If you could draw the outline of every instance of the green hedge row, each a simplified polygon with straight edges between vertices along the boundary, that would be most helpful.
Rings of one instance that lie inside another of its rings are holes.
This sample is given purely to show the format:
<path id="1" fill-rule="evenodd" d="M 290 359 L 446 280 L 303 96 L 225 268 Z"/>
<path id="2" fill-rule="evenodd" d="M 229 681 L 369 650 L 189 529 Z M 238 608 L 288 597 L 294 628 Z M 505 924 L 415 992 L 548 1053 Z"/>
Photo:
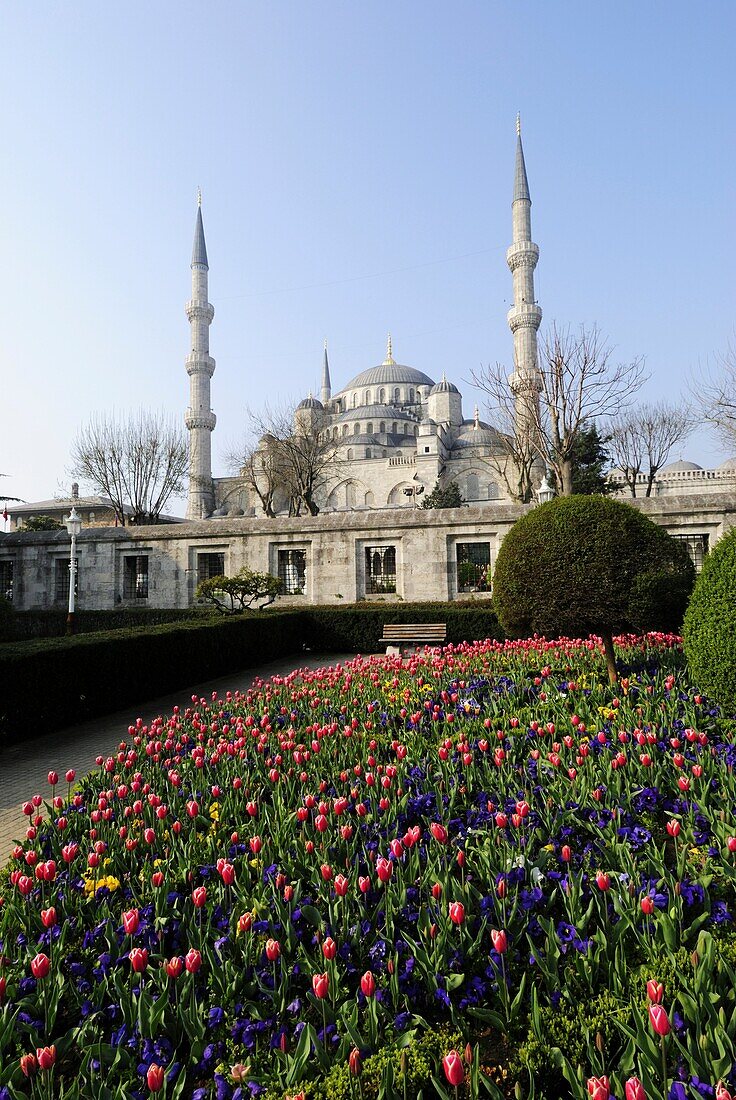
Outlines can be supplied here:
<path id="1" fill-rule="evenodd" d="M 154 626 L 177 622 L 210 620 L 215 613 L 213 608 L 161 609 L 142 607 L 122 607 L 112 610 L 80 610 L 75 613 L 75 633 L 79 634 L 132 628 L 138 626 Z M 8 614 L 0 614 L 0 643 L 30 639 L 65 636 L 67 613 L 63 608 L 40 611 L 15 611 L 7 603 Z"/>
<path id="2" fill-rule="evenodd" d="M 6 739 L 33 736 L 140 702 L 210 679 L 292 654 L 296 657 L 305 651 L 377 653 L 384 623 L 446 621 L 448 642 L 503 636 L 490 605 L 479 604 L 407 604 L 324 606 L 277 610 L 231 617 L 208 618 L 170 624 L 13 643 L 0 645 L 0 734 Z"/>

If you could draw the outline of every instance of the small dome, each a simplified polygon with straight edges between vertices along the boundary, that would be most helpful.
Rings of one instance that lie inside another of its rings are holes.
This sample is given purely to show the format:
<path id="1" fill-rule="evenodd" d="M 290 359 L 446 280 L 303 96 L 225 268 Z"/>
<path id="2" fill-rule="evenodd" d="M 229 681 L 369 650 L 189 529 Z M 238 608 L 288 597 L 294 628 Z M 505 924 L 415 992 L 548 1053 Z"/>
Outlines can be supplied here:
<path id="1" fill-rule="evenodd" d="M 718 469 L 723 472 L 732 472 L 736 473 L 736 457 L 728 459 L 719 466 Z"/>
<path id="2" fill-rule="evenodd" d="M 499 447 L 499 434 L 496 429 L 481 421 L 463 421 L 458 437 L 451 447 L 453 451 L 478 447 Z"/>
<path id="3" fill-rule="evenodd" d="M 321 402 L 310 394 L 308 397 L 301 401 L 297 407 L 297 411 L 304 409 L 311 409 L 323 411 L 324 407 Z"/>
<path id="4" fill-rule="evenodd" d="M 442 393 L 452 393 L 459 394 L 459 389 L 452 383 L 448 381 L 443 373 L 442 380 L 431 388 L 429 396 Z"/>
<path id="5" fill-rule="evenodd" d="M 690 461 L 681 459 L 666 466 L 659 471 L 660 476 L 681 472 L 700 471 L 704 469 L 699 465 Z"/>

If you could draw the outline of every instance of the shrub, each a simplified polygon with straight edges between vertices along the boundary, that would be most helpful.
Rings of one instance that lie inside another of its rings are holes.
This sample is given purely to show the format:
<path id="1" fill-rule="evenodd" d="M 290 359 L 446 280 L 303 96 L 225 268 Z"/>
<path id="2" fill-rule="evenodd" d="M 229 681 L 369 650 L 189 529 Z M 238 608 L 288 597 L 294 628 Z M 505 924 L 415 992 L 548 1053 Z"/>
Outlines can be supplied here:
<path id="1" fill-rule="evenodd" d="M 270 605 L 282 590 L 283 584 L 279 578 L 267 573 L 256 572 L 244 567 L 233 578 L 222 575 L 213 577 L 199 583 L 196 592 L 197 597 L 214 605 L 223 614 L 235 614 L 253 609 L 255 604 L 261 601 L 260 608 Z"/>
<path id="2" fill-rule="evenodd" d="M 696 582 L 685 618 L 683 630 L 685 651 L 692 677 L 702 690 L 731 712 L 736 712 L 736 649 L 733 644 L 736 633 L 736 529 L 719 541 L 705 560 L 702 571 Z"/>
<path id="3" fill-rule="evenodd" d="M 604 640 L 611 681 L 616 678 L 612 639 L 613 632 L 679 630 L 694 578 L 694 568 L 685 547 L 632 506 L 600 496 L 576 496 L 558 498 L 533 509 L 514 524 L 501 545 L 494 576 L 494 604 L 502 625 L 509 635 L 519 637 L 536 634 L 582 636 L 597 632 Z"/>

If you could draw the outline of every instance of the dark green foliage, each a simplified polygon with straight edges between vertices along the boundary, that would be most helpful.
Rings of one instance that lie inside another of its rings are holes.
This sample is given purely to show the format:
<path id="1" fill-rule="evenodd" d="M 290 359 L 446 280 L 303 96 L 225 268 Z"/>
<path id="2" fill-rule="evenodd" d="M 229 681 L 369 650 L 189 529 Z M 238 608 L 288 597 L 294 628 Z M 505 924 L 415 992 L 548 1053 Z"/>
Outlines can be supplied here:
<path id="1" fill-rule="evenodd" d="M 572 489 L 574 494 L 590 495 L 595 494 L 607 494 L 615 488 L 607 481 L 606 472 L 610 465 L 610 460 L 606 445 L 610 441 L 610 436 L 601 437 L 597 425 L 594 423 L 589 426 L 582 427 L 575 437 L 572 450 Z"/>
<path id="2" fill-rule="evenodd" d="M 27 531 L 46 531 L 63 529 L 64 525 L 53 517 L 40 515 L 41 516 L 30 516 L 23 524 L 23 529 Z"/>
<path id="3" fill-rule="evenodd" d="M 683 630 L 685 652 L 693 681 L 731 713 L 736 713 L 736 529 L 718 542 L 705 559 L 702 571 L 698 578 L 686 613 Z"/>
<path id="4" fill-rule="evenodd" d="M 143 607 L 122 607 L 112 610 L 77 610 L 75 614 L 75 634 L 81 634 L 130 628 L 137 626 L 154 626 L 172 622 L 196 621 L 200 622 L 210 620 L 216 614 L 212 608 L 196 607 L 185 609 L 162 609 Z M 64 636 L 66 632 L 67 609 L 23 611 L 14 611 L 7 600 L 0 603 L 0 642 L 5 642 Z M 12 612 L 8 615 L 3 615 L 2 603 L 6 603 Z"/>
<path id="5" fill-rule="evenodd" d="M 459 487 L 455 481 L 449 482 L 446 486 L 442 487 L 438 481 L 432 491 L 422 502 L 422 508 L 427 509 L 435 509 L 456 507 L 460 507 L 464 502 Z"/>
<path id="6" fill-rule="evenodd" d="M 501 545 L 494 575 L 494 605 L 503 628 L 512 636 L 529 636 L 533 634 L 583 636 L 593 633 L 679 629 L 694 579 L 694 568 L 685 547 L 633 507 L 602 496 L 574 496 L 556 499 L 535 508 L 515 523 Z"/>
<path id="7" fill-rule="evenodd" d="M 489 602 L 478 601 L 463 603 L 432 603 L 422 604 L 372 603 L 342 606 L 314 606 L 304 610 L 309 636 L 309 645 L 314 651 L 358 652 L 364 654 L 375 653 L 382 650 L 379 643 L 385 623 L 409 623 L 442 622 L 447 624 L 447 643 L 489 638 L 501 640 L 504 636 L 495 613 Z"/>

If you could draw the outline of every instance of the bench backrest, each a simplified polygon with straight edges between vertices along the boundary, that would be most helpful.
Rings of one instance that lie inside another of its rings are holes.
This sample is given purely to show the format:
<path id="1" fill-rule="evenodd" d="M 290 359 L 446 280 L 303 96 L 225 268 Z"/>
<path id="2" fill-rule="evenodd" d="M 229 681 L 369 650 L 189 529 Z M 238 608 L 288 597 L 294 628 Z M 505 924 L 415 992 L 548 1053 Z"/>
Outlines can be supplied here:
<path id="1" fill-rule="evenodd" d="M 398 624 L 385 624 L 383 628 L 383 635 L 385 639 L 394 639 L 399 640 L 419 637 L 444 640 L 446 634 L 446 623 L 426 623 L 410 624 L 400 623 Z"/>

